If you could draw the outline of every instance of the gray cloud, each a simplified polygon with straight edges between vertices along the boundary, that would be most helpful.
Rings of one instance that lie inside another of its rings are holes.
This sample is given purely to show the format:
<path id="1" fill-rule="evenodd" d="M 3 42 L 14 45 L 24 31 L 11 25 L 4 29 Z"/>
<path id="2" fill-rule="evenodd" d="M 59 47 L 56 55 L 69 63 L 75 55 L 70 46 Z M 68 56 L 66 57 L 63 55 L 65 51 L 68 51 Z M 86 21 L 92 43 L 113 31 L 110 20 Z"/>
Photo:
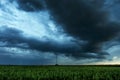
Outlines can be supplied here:
<path id="1" fill-rule="evenodd" d="M 5 27 L 1 27 L 0 36 L 0 41 L 4 43 L 6 43 L 2 46 L 1 44 L 1 47 L 15 47 L 19 48 L 24 49 L 36 50 L 40 52 L 45 52 L 54 53 L 63 54 L 67 56 L 69 56 L 77 58 L 103 58 L 105 57 L 102 55 L 107 55 L 105 54 L 96 54 L 82 53 L 81 50 L 80 45 L 79 45 L 74 42 L 72 42 L 72 41 L 68 43 L 69 42 L 66 42 L 63 44 L 56 42 L 52 40 L 48 39 L 46 41 L 42 41 L 34 38 L 28 38 L 22 35 L 22 32 L 18 30 L 13 28 L 9 28 L 4 26 Z M 24 45 L 21 45 L 22 44 Z"/>
<path id="2" fill-rule="evenodd" d="M 101 4 L 99 7 L 95 5 L 90 4 L 89 5 L 87 1 L 83 0 L 75 0 L 77 1 L 71 0 L 59 0 L 61 1 L 55 0 L 46 0 L 46 2 L 48 9 L 50 12 L 54 21 L 58 24 L 62 25 L 64 30 L 70 35 L 75 37 L 75 38 L 84 40 L 89 42 L 81 47 L 83 48 L 79 51 L 77 56 L 82 53 L 83 54 L 89 53 L 90 56 L 90 53 L 95 53 L 100 55 L 98 56 L 106 54 L 106 52 L 103 52 L 101 48 L 103 43 L 104 43 L 114 38 L 120 31 L 120 25 L 116 23 L 110 22 L 109 23 L 107 12 L 101 10 L 100 8 Z"/>
<path id="3" fill-rule="evenodd" d="M 57 42 L 54 40 L 46 38 L 45 40 L 41 40 L 36 38 L 30 37 L 28 38 L 23 32 L 18 30 L 14 28 L 4 27 L 6 26 L 0 27 L 0 47 L 14 47 L 23 49 L 28 50 L 35 50 L 39 52 L 47 52 L 56 54 L 63 54 L 66 56 L 75 58 L 79 59 L 90 58 L 94 58 L 101 59 L 105 58 L 106 55 L 110 55 L 108 53 L 103 51 L 102 48 L 102 44 L 105 43 L 110 40 L 117 36 L 117 35 L 120 31 L 119 24 L 111 22 L 109 22 L 108 17 L 108 13 L 101 10 L 102 7 L 104 3 L 104 1 L 101 1 L 103 2 L 97 0 L 89 3 L 88 2 L 87 0 L 75 0 L 77 1 L 71 0 L 59 0 L 61 1 L 55 0 L 45 0 L 44 3 L 45 3 L 47 7 L 46 11 L 47 10 L 49 11 L 52 18 L 52 20 L 54 20 L 56 24 L 62 26 L 62 27 L 66 34 L 75 38 L 77 40 L 71 40 L 68 42 L 61 43 Z M 23 10 L 27 12 L 31 12 L 44 10 L 45 8 L 43 4 L 43 1 L 39 0 L 16 0 L 19 6 L 19 9 Z M 78 42 L 81 41 L 81 40 L 87 42 L 82 44 Z M 4 51 L 2 52 L 1 50 L 2 54 Z"/>
<path id="4" fill-rule="evenodd" d="M 33 59 L 29 58 L 23 58 L 17 57 L 13 57 L 9 55 L 0 55 L 0 64 L 5 65 L 9 65 L 7 64 L 14 65 L 41 65 L 54 63 L 52 61 L 52 59 L 45 59 L 41 58 L 43 59 L 37 58 L 31 58 Z"/>
<path id="5" fill-rule="evenodd" d="M 29 12 L 35 11 L 39 11 L 44 9 L 44 4 L 43 6 L 42 0 L 17 0 L 17 1 L 19 5 L 19 9 Z"/>

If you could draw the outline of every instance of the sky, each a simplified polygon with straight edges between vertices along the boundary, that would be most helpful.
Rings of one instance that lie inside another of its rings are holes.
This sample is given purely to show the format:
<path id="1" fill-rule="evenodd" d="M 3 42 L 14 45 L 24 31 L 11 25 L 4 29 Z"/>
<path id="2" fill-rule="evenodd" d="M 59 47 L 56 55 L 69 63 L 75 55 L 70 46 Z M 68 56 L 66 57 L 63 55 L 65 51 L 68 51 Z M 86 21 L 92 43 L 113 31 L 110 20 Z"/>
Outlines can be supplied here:
<path id="1" fill-rule="evenodd" d="M 120 0 L 58 0 L 4 0 L 0 0 L 0 64 L 4 64 L 23 65 L 51 65 L 56 64 L 56 54 L 58 57 L 58 64 L 69 65 L 93 64 L 120 64 L 120 24 Z"/>

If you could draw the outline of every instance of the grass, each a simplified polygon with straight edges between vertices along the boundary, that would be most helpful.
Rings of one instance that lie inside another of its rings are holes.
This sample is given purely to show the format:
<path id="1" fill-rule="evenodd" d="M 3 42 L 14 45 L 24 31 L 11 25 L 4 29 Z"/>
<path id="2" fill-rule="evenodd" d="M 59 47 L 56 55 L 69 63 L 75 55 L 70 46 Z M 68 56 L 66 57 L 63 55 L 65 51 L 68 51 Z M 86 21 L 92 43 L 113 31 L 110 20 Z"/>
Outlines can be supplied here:
<path id="1" fill-rule="evenodd" d="M 102 65 L 104 66 L 99 65 L 95 66 L 96 65 L 91 66 L 87 66 L 83 65 L 84 66 L 0 66 L 0 80 L 120 80 L 120 66 L 118 65 L 110 66 L 109 64 L 108 66 Z"/>

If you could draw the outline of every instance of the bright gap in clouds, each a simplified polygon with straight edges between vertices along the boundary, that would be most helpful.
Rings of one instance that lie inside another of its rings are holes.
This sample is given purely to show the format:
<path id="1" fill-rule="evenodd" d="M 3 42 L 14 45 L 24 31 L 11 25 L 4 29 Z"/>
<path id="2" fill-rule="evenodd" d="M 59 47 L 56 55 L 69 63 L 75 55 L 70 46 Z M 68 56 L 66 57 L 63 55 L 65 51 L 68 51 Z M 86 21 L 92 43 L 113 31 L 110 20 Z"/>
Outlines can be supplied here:
<path id="1" fill-rule="evenodd" d="M 2 8 L 0 10 L 0 24 L 1 26 L 5 26 L 15 28 L 24 32 L 24 34 L 27 34 L 25 35 L 29 37 L 33 37 L 37 38 L 42 39 L 46 37 L 47 38 L 55 39 L 55 40 L 59 40 L 59 38 L 62 39 L 60 38 L 64 36 L 64 33 L 62 36 L 56 27 L 58 25 L 55 25 L 53 21 L 50 20 L 50 16 L 48 12 L 44 10 L 45 11 L 35 12 L 26 12 L 22 10 L 17 9 L 18 6 L 16 2 L 11 3 L 6 1 L 8 1 L 9 0 L 4 0 L 2 1 L 1 2 L 1 6 Z M 56 38 L 57 36 L 57 39 Z"/>

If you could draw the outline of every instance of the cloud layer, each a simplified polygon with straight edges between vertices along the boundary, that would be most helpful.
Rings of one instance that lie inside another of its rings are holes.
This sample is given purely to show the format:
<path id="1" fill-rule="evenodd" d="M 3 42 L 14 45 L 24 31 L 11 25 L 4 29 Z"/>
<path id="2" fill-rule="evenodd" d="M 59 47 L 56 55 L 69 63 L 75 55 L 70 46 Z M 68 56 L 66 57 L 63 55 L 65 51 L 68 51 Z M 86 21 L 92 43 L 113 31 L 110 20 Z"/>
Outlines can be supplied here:
<path id="1" fill-rule="evenodd" d="M 16 51 L 12 50 L 10 51 L 5 49 L 7 48 L 11 49 L 14 48 L 19 51 L 24 50 L 28 51 L 32 54 L 40 53 L 46 54 L 44 53 L 63 55 L 67 57 L 78 59 L 105 59 L 107 54 L 108 55 L 110 54 L 106 51 L 102 49 L 105 43 L 110 41 L 117 37 L 120 31 L 120 24 L 114 21 L 115 22 L 111 22 L 109 13 L 105 10 L 105 2 L 106 0 L 101 1 L 95 0 L 75 0 L 77 1 L 71 0 L 59 0 L 61 1 L 55 0 L 12 0 L 4 1 L 6 0 L 1 0 L 0 3 L 0 13 L 1 11 L 0 18 L 1 16 L 0 22 L 1 20 L 0 27 L 0 48 L 4 48 L 0 50 L 1 55 L 2 54 L 12 54 Z M 37 51 L 34 53 L 31 51 Z M 5 57 L 10 56 L 8 55 Z M 9 5 L 4 5 L 7 4 Z"/>
<path id="2" fill-rule="evenodd" d="M 44 6 L 42 2 L 42 0 L 17 0 L 17 1 L 19 5 L 19 9 L 21 9 L 29 12 L 34 11 L 38 11 L 43 10 Z"/>
<path id="3" fill-rule="evenodd" d="M 120 30 L 119 25 L 120 24 L 109 22 L 107 15 L 108 16 L 106 12 L 101 10 L 100 7 L 96 7 L 94 4 L 92 7 L 92 3 L 90 4 L 83 0 L 75 0 L 77 1 L 72 0 L 66 1 L 68 0 L 59 0 L 61 1 L 53 0 L 52 1 L 46 0 L 46 2 L 48 9 L 50 12 L 52 16 L 53 20 L 55 20 L 58 24 L 62 25 L 63 29 L 70 35 L 76 37 L 74 38 L 81 39 L 87 41 L 87 44 L 83 45 L 81 51 L 77 54 L 82 53 L 95 53 L 103 55 L 104 53 L 101 48 L 103 43 L 112 39 L 118 34 Z M 106 55 L 106 52 L 105 53 Z"/>

